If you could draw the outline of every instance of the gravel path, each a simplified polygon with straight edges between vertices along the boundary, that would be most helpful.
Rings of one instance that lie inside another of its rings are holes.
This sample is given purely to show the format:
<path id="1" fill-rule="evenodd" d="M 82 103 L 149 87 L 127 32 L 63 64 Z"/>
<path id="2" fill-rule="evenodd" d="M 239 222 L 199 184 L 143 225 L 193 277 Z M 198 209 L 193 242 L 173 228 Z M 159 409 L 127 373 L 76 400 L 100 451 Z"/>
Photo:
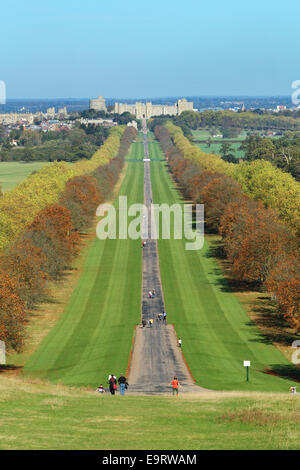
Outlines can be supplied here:
<path id="1" fill-rule="evenodd" d="M 144 327 L 140 325 L 136 329 L 133 350 L 128 378 L 129 386 L 128 392 L 136 394 L 170 394 L 171 390 L 170 382 L 176 375 L 181 386 L 179 393 L 199 393 L 207 390 L 195 385 L 191 375 L 184 361 L 182 353 L 178 346 L 175 332 L 173 327 L 158 319 L 158 314 L 163 312 L 165 307 L 160 275 L 157 241 L 146 238 L 146 246 L 142 248 L 143 252 L 142 260 L 143 268 L 142 293 L 142 316 L 148 324 Z M 143 125 L 144 137 L 144 203 L 150 213 L 152 198 L 152 192 L 150 174 L 150 167 L 146 121 Z M 148 293 L 156 289 L 154 298 L 149 298 Z M 147 228 L 147 217 L 145 217 L 143 231 Z M 151 328 L 147 322 L 153 318 L 153 325 Z M 151 219 L 149 216 L 148 227 L 150 232 Z"/>

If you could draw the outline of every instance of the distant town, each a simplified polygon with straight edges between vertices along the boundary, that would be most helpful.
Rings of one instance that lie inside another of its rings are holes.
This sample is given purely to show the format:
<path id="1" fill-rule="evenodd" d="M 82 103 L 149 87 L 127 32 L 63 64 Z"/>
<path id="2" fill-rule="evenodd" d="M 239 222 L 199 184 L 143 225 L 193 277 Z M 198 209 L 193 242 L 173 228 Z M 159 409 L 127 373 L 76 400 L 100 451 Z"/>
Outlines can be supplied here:
<path id="1" fill-rule="evenodd" d="M 206 110 L 212 110 L 216 111 L 226 109 L 236 112 L 248 110 L 264 113 L 285 113 L 291 115 L 300 108 L 291 105 L 290 97 L 248 97 L 242 98 L 226 97 L 193 97 L 193 101 L 189 98 L 172 98 L 145 100 L 107 100 L 101 96 L 92 99 L 40 100 L 8 100 L 5 105 L 0 105 L 0 124 L 8 135 L 12 129 L 24 128 L 30 130 L 52 131 L 72 129 L 77 122 L 87 125 L 98 125 L 106 127 L 117 125 L 116 115 L 128 113 L 138 119 L 162 116 L 176 116 L 185 111 L 200 112 Z M 85 110 L 95 110 L 97 116 L 92 117 L 87 113 L 86 117 L 81 116 Z M 99 117 L 99 111 L 103 111 L 103 117 Z"/>

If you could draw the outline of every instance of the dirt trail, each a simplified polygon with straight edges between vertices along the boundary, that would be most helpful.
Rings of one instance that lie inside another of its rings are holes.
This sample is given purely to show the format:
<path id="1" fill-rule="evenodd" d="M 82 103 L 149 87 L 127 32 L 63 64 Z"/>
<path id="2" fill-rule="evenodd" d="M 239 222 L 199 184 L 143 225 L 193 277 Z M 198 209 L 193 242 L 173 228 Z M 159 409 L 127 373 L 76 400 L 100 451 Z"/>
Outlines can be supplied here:
<path id="1" fill-rule="evenodd" d="M 171 389 L 170 382 L 176 375 L 181 385 L 180 393 L 199 393 L 207 390 L 195 385 L 191 375 L 186 365 L 181 351 L 178 346 L 174 328 L 158 318 L 158 314 L 163 312 L 165 308 L 160 276 L 157 242 L 147 237 L 142 257 L 143 270 L 142 289 L 142 317 L 147 321 L 147 327 L 138 326 L 136 329 L 132 356 L 128 380 L 130 386 L 128 392 L 136 394 L 170 394 Z M 144 202 L 149 215 L 152 202 L 152 192 L 150 176 L 150 167 L 146 121 L 143 125 L 144 139 Z M 144 216 L 143 232 L 151 233 L 151 217 Z M 154 298 L 149 298 L 148 293 L 156 289 Z M 153 327 L 148 326 L 149 319 L 153 319 Z"/>

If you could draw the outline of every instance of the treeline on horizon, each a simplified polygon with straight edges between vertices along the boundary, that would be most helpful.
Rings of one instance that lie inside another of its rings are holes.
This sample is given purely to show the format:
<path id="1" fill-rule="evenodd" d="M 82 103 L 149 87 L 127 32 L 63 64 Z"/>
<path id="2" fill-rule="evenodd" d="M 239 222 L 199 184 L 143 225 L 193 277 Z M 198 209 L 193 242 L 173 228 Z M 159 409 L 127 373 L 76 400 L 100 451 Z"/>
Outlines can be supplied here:
<path id="1" fill-rule="evenodd" d="M 7 138 L 2 137 L 2 145 L 0 153 L 0 162 L 16 161 L 23 162 L 50 161 L 48 162 L 59 161 L 74 162 L 83 159 L 90 159 L 96 151 L 105 141 L 108 136 L 109 130 L 101 126 L 86 126 L 82 125 L 70 130 L 64 130 L 44 132 L 40 130 L 26 130 L 23 128 L 13 130 Z M 11 142 L 16 142 L 18 146 L 14 146 Z M 0 144 L 1 142 L 1 133 L 0 135 Z"/>
<path id="2" fill-rule="evenodd" d="M 187 138 L 192 141 L 194 140 L 192 130 L 203 129 L 208 129 L 212 137 L 206 140 L 209 147 L 214 141 L 213 137 L 215 133 L 221 132 L 224 138 L 229 139 L 234 139 L 238 137 L 241 131 L 246 131 L 247 135 L 246 139 L 242 142 L 239 149 L 243 151 L 244 155 L 243 159 L 250 161 L 263 159 L 269 161 L 272 165 L 289 173 L 298 181 L 300 180 L 300 111 L 296 113 L 292 113 L 292 117 L 286 116 L 283 112 L 277 114 L 266 112 L 260 110 L 254 111 L 235 112 L 227 110 L 225 111 L 204 111 L 200 113 L 196 113 L 191 111 L 185 111 L 178 116 L 173 117 L 169 116 L 161 116 L 153 119 L 151 123 L 152 130 L 157 125 L 161 125 L 168 121 L 172 121 L 176 125 L 180 127 Z M 234 151 L 230 146 L 230 142 L 224 141 L 223 145 L 227 151 L 220 149 L 220 153 L 223 159 L 228 162 L 239 163 L 238 159 L 234 157 Z M 258 136 L 259 132 L 266 132 L 270 130 L 275 131 L 278 137 L 274 138 Z M 219 139 L 217 143 L 221 143 Z"/>
<path id="3" fill-rule="evenodd" d="M 12 130 L 7 136 L 3 127 L 0 126 L 0 162 L 8 162 L 12 161 L 25 162 L 50 161 L 48 162 L 60 161 L 64 161 L 72 163 L 84 159 L 90 159 L 96 151 L 99 146 L 103 145 L 109 133 L 109 128 L 99 125 L 89 123 L 85 124 L 78 121 L 71 130 L 64 127 L 58 130 L 54 130 L 44 131 L 40 129 L 33 130 L 24 128 L 24 126 Z M 135 119 L 133 115 L 127 112 L 119 115 L 88 109 L 69 117 L 69 121 L 73 121 L 81 117 L 89 119 L 112 119 L 116 125 L 125 125 Z M 41 122 L 36 120 L 35 125 Z"/>
<path id="4" fill-rule="evenodd" d="M 280 171 L 275 169 L 267 162 L 256 162 L 242 166 L 241 174 L 235 173 L 237 166 L 224 162 L 219 156 L 206 154 L 189 142 L 180 128 L 170 123 L 155 126 L 155 134 L 162 146 L 170 170 L 188 197 L 195 203 L 205 204 L 205 219 L 206 227 L 221 234 L 227 258 L 231 265 L 232 276 L 235 280 L 261 286 L 268 290 L 276 300 L 279 314 L 283 316 L 298 333 L 300 329 L 300 271 L 299 267 L 300 203 L 300 185 L 294 181 L 290 175 L 282 174 L 284 178 L 289 177 L 295 186 L 295 192 L 291 195 L 289 185 L 284 181 L 274 199 L 269 195 L 276 187 Z M 281 197 L 284 208 L 280 213 L 278 205 Z"/>

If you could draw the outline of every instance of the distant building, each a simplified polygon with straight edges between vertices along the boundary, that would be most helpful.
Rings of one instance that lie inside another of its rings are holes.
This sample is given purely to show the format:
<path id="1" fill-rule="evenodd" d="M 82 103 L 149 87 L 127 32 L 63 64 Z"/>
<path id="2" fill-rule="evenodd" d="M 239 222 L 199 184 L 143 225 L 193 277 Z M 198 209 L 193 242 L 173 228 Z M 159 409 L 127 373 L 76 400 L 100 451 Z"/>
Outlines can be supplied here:
<path id="1" fill-rule="evenodd" d="M 278 112 L 286 110 L 288 108 L 284 105 L 277 105 L 276 108 L 276 112 Z"/>
<path id="2" fill-rule="evenodd" d="M 95 99 L 91 99 L 90 102 L 89 108 L 98 111 L 107 111 L 105 99 L 101 96 L 97 96 L 99 97 Z"/>
<path id="3" fill-rule="evenodd" d="M 137 130 L 138 130 L 138 126 L 136 121 L 133 120 L 132 122 L 128 122 L 127 125 L 129 127 L 133 127 Z"/>
<path id="4" fill-rule="evenodd" d="M 0 124 L 6 125 L 19 123 L 20 125 L 23 124 L 33 124 L 34 120 L 34 114 L 30 113 L 10 113 L 8 114 L 0 114 Z"/>
<path id="5" fill-rule="evenodd" d="M 107 127 L 111 127 L 117 125 L 112 119 L 101 119 L 103 118 L 94 119 L 80 118 L 79 120 L 80 124 L 89 125 L 100 126 Z"/>
<path id="6" fill-rule="evenodd" d="M 64 108 L 59 108 L 58 111 L 57 115 L 61 118 L 67 117 L 68 116 L 67 109 L 66 107 L 62 107 Z"/>
<path id="7" fill-rule="evenodd" d="M 189 102 L 184 98 L 182 99 L 177 101 L 177 114 L 179 115 L 184 111 L 193 111 L 193 102 Z"/>
<path id="8" fill-rule="evenodd" d="M 179 100 L 173 105 L 153 105 L 152 102 L 145 102 L 147 103 L 137 102 L 134 104 L 121 103 L 115 102 L 114 107 L 114 113 L 119 114 L 126 112 L 133 114 L 138 120 L 144 118 L 148 119 L 155 116 L 168 115 L 178 115 L 185 111 L 193 111 L 193 102 L 190 102 L 183 98 Z"/>
<path id="9" fill-rule="evenodd" d="M 52 108 L 48 108 L 46 112 L 46 115 L 48 119 L 53 119 L 55 116 L 55 107 L 50 107 Z"/>

